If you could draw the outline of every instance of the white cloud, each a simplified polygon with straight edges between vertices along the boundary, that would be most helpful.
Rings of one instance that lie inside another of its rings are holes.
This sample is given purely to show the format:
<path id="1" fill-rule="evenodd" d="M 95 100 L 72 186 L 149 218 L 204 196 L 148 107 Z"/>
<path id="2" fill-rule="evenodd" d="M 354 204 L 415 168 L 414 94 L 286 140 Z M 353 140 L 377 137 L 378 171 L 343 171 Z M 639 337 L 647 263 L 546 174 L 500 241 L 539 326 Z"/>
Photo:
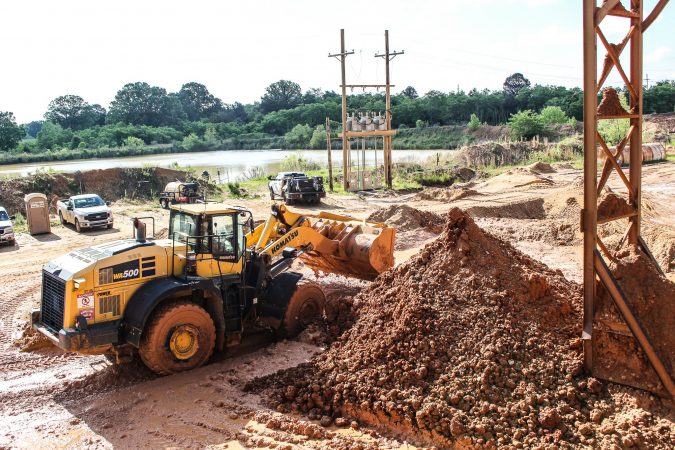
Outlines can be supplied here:
<path id="1" fill-rule="evenodd" d="M 664 46 L 660 46 L 655 49 L 644 56 L 644 61 L 650 63 L 654 63 L 662 61 L 671 53 L 671 48 Z"/>

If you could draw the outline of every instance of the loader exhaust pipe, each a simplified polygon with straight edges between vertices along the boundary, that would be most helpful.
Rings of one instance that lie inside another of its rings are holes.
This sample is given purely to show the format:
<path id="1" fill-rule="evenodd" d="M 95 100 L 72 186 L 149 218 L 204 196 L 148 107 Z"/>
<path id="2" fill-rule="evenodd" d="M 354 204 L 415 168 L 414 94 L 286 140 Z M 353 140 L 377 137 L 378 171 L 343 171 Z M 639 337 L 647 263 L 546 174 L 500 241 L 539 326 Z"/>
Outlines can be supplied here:
<path id="1" fill-rule="evenodd" d="M 133 224 L 135 232 L 135 237 L 137 242 L 141 243 L 145 243 L 146 241 L 146 224 L 138 218 L 134 218 L 133 220 Z"/>

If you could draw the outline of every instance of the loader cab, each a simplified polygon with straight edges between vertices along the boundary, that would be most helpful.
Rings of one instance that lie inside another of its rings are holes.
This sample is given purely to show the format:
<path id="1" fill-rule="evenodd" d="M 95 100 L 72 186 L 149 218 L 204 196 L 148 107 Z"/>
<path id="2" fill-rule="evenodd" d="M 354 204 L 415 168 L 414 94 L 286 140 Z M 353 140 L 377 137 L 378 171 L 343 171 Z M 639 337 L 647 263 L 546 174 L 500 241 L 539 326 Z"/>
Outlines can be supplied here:
<path id="1" fill-rule="evenodd" d="M 244 235 L 245 229 L 250 222 L 251 212 L 242 208 L 230 207 L 218 204 L 192 204 L 190 205 L 176 205 L 172 206 L 170 215 L 169 238 L 173 240 L 173 247 L 183 249 L 174 251 L 174 257 L 185 258 L 187 271 L 191 269 L 194 274 L 209 277 L 215 274 L 236 272 L 242 269 L 240 263 L 246 247 Z"/>

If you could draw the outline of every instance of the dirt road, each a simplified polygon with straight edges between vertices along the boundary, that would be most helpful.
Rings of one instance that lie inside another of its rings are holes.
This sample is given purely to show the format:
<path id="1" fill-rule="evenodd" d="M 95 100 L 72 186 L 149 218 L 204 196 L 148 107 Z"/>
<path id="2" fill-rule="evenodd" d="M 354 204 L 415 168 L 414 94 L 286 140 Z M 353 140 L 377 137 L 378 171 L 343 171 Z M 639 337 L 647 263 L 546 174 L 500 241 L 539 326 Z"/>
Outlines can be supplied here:
<path id="1" fill-rule="evenodd" d="M 253 378 L 304 362 L 323 348 L 304 341 L 273 342 L 265 333 L 251 336 L 235 354 L 217 356 L 212 364 L 186 374 L 158 378 L 139 365 L 111 366 L 103 357 L 65 354 L 25 334 L 30 310 L 39 304 L 41 265 L 71 249 L 132 236 L 130 218 L 135 215 L 153 215 L 160 231 L 167 222 L 167 212 L 153 207 L 118 202 L 114 207 L 115 229 L 78 234 L 69 227 L 56 226 L 51 235 L 39 236 L 19 235 L 17 247 L 0 249 L 0 378 L 0 447 L 125 448 L 154 447 L 194 447 L 247 448 L 278 445 L 284 448 L 409 448 L 406 443 L 384 437 L 366 429 L 334 426 L 326 429 L 297 416 L 276 413 L 265 408 L 259 396 L 243 392 L 242 386 Z M 364 218 L 380 208 L 406 204 L 421 210 L 442 214 L 456 205 L 469 211 L 482 228 L 515 244 L 518 249 L 560 271 L 571 281 L 581 281 L 581 234 L 577 231 L 582 200 L 581 172 L 562 165 L 547 173 L 523 168 L 486 180 L 448 189 L 428 190 L 422 193 L 345 196 L 330 195 L 322 205 L 307 211 L 322 209 Z M 667 163 L 644 167 L 645 229 L 665 267 L 672 263 L 675 252 L 675 164 Z M 411 230 L 399 233 L 399 241 L 405 242 L 396 253 L 397 262 L 405 260 L 436 235 L 430 231 Z M 343 278 L 332 277 L 324 281 L 333 296 L 350 296 L 363 285 Z M 231 201 L 250 208 L 258 220 L 268 216 L 270 201 L 263 196 L 259 199 Z M 610 180 L 612 190 L 622 191 L 620 180 Z M 21 352 L 20 345 L 31 350 Z"/>

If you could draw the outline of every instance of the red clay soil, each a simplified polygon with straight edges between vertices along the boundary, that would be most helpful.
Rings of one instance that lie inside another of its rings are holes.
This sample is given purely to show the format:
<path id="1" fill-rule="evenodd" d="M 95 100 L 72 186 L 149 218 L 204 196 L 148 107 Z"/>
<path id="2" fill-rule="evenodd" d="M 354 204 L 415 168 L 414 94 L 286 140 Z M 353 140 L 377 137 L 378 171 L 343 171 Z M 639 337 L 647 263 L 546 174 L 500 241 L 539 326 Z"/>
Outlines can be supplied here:
<path id="1" fill-rule="evenodd" d="M 659 273 L 651 260 L 641 252 L 623 249 L 609 266 L 625 296 L 627 301 L 669 373 L 674 375 L 675 361 L 675 284 Z M 598 288 L 598 295 L 595 306 L 594 341 L 594 374 L 620 383 L 644 388 L 664 395 L 668 395 L 634 337 L 633 338 L 604 286 L 600 284 Z"/>
<path id="2" fill-rule="evenodd" d="M 624 215 L 633 212 L 634 210 L 628 203 L 625 195 L 621 195 L 611 192 L 607 192 L 602 196 L 598 205 L 598 220 L 600 221 Z"/>
<path id="3" fill-rule="evenodd" d="M 613 88 L 605 88 L 603 92 L 602 100 L 598 106 L 598 114 L 606 116 L 617 116 L 629 114 L 628 113 L 621 104 L 617 91 Z"/>
<path id="4" fill-rule="evenodd" d="M 443 234 L 409 261 L 384 273 L 354 299 L 357 321 L 330 348 L 307 363 L 249 383 L 248 389 L 267 390 L 271 408 L 305 414 L 310 418 L 354 419 L 415 443 L 443 448 L 550 447 L 602 447 L 639 445 L 666 448 L 675 445 L 671 404 L 663 405 L 659 399 L 650 400 L 651 412 L 628 410 L 641 395 L 629 388 L 610 386 L 582 375 L 581 322 L 581 287 L 514 249 L 511 245 L 483 232 L 466 213 L 456 208 L 449 212 Z"/>

